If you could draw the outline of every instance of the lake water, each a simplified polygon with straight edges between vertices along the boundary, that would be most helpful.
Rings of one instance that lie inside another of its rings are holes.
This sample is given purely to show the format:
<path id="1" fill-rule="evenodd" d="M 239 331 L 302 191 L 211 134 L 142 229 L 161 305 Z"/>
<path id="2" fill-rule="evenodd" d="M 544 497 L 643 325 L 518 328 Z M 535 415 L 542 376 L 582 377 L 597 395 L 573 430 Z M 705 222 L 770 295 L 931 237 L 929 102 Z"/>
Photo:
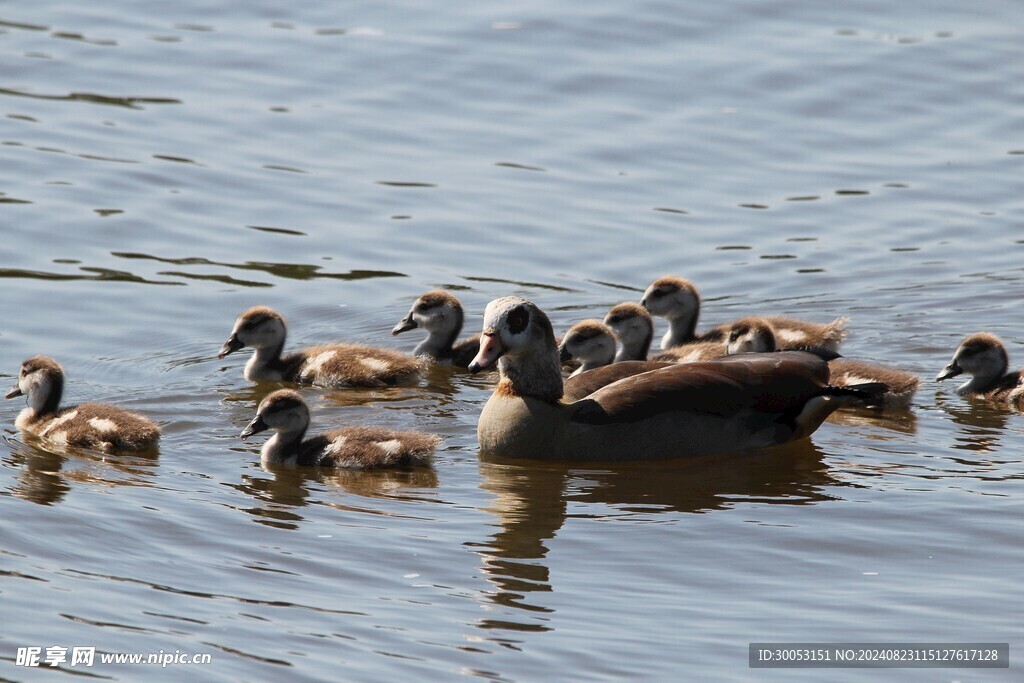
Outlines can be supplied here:
<path id="1" fill-rule="evenodd" d="M 12 383 L 22 359 L 43 352 L 64 363 L 70 401 L 109 400 L 145 412 L 165 428 L 158 458 L 50 452 L 12 427 L 23 401 L 3 402 L 0 470 L 0 679 L 59 680 L 80 672 L 112 680 L 454 680 L 1019 681 L 1023 635 L 1024 416 L 963 398 L 931 380 L 965 334 L 986 329 L 1004 337 L 1013 360 L 1024 361 L 1020 306 L 1024 285 L 1024 5 L 1011 1 L 851 2 L 413 2 L 42 2 L 0 3 L 0 227 L 1 381 Z M 237 439 L 269 386 L 243 380 L 244 357 L 214 358 L 238 313 L 255 303 L 277 307 L 290 321 L 290 345 L 339 340 L 412 350 L 420 336 L 387 334 L 421 292 L 440 285 L 458 293 L 470 313 L 466 333 L 478 331 L 485 303 L 507 293 L 527 296 L 549 312 L 558 330 L 636 298 L 649 281 L 668 272 L 693 278 L 705 296 L 705 325 L 761 311 L 824 320 L 850 315 L 849 357 L 889 361 L 925 377 L 911 412 L 880 418 L 858 413 L 837 416 L 806 441 L 765 455 L 613 466 L 480 461 L 474 425 L 494 379 L 436 367 L 418 386 L 382 391 L 305 389 L 317 427 L 366 422 L 444 435 L 433 469 L 404 472 L 264 471 L 256 443 Z M 755 670 L 746 665 L 752 641 L 1009 641 L 1013 669 Z M 18 668 L 15 653 L 24 646 L 94 646 L 101 652 L 212 653 L 211 665 Z"/>

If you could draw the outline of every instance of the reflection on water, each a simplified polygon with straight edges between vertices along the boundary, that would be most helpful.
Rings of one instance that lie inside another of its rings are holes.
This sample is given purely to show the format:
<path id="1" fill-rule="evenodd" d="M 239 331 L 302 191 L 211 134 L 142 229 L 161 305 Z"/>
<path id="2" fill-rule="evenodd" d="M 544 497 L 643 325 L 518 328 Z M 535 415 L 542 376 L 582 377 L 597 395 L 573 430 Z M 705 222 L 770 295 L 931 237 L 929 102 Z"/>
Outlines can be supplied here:
<path id="1" fill-rule="evenodd" d="M 964 399 L 954 394 L 949 397 L 939 394 L 937 398 L 937 405 L 951 418 L 952 423 L 960 427 L 953 437 L 952 449 L 983 453 L 996 452 L 1001 445 L 1002 436 L 1006 433 L 1009 420 L 1013 412 L 1004 405 L 976 399 Z"/>
<path id="2" fill-rule="evenodd" d="M 429 500 L 420 492 L 437 488 L 439 481 L 434 467 L 420 467 L 400 469 L 358 470 L 360 469 L 302 467 L 279 464 L 264 466 L 265 472 L 271 476 L 243 475 L 241 482 L 225 484 L 256 501 L 255 507 L 238 508 L 253 516 L 258 523 L 277 528 L 291 530 L 298 529 L 304 518 L 297 509 L 311 505 L 322 505 L 341 510 L 390 515 L 374 507 L 349 498 L 324 500 L 322 494 L 325 489 L 342 491 L 350 495 L 368 499 L 385 498 L 391 500 L 420 501 Z M 240 456 L 249 454 L 233 447 L 231 451 Z"/>
<path id="3" fill-rule="evenodd" d="M 10 489 L 15 495 L 38 504 L 48 505 L 60 502 L 71 489 L 72 484 L 86 484 L 92 487 L 148 486 L 154 483 L 159 454 L 157 450 L 127 454 L 108 454 L 86 449 L 61 447 L 23 431 L 19 437 L 22 441 L 4 437 L 10 451 L 11 462 L 18 470 L 15 483 Z"/>
<path id="4" fill-rule="evenodd" d="M 850 426 L 861 426 L 876 429 L 882 429 L 908 435 L 917 434 L 918 417 L 912 410 L 857 407 L 848 407 L 835 412 L 827 418 L 828 422 L 839 425 Z M 879 433 L 878 438 L 884 440 L 886 436 Z"/>
<path id="5" fill-rule="evenodd" d="M 553 591 L 546 559 L 551 543 L 570 515 L 569 506 L 579 504 L 607 506 L 611 511 L 587 514 L 592 517 L 655 521 L 663 513 L 703 513 L 732 508 L 743 503 L 806 505 L 837 499 L 835 489 L 845 483 L 829 474 L 823 452 L 807 439 L 784 446 L 726 457 L 719 456 L 658 463 L 616 463 L 596 469 L 580 468 L 569 464 L 507 461 L 490 457 L 480 465 L 481 487 L 495 497 L 486 510 L 495 516 L 500 529 L 486 542 L 465 543 L 483 559 L 482 570 L 495 589 L 486 598 L 495 605 L 518 610 L 507 613 L 508 619 L 486 619 L 479 621 L 479 628 L 519 631 L 549 631 L 546 614 L 552 611 L 538 602 L 539 594 Z"/>

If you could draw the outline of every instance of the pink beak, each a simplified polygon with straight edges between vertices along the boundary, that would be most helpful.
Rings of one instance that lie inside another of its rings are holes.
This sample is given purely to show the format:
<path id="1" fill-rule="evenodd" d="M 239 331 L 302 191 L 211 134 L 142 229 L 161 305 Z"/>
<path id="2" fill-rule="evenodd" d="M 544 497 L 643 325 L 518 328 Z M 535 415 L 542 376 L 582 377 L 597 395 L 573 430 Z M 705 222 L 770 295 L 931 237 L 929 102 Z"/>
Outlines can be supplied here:
<path id="1" fill-rule="evenodd" d="M 502 343 L 497 333 L 492 332 L 482 334 L 479 350 L 468 368 L 471 373 L 475 373 L 493 366 L 496 362 L 507 350 Z"/>

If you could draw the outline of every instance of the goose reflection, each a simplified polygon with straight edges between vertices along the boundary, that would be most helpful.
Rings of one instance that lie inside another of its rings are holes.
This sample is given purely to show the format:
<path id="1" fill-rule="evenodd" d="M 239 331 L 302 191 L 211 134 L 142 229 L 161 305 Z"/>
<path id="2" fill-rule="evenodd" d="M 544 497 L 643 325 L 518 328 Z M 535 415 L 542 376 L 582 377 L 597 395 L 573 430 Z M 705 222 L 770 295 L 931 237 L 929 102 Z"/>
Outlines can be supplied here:
<path id="1" fill-rule="evenodd" d="M 73 483 L 84 484 L 94 487 L 137 486 L 150 484 L 157 471 L 158 455 L 157 450 L 137 452 L 130 454 L 110 454 L 86 449 L 72 448 L 55 449 L 52 443 L 44 441 L 29 434 L 23 434 L 24 442 L 6 438 L 12 463 L 18 467 L 17 481 L 10 489 L 12 494 L 29 501 L 43 505 L 50 505 L 61 502 L 70 490 Z"/>
<path id="2" fill-rule="evenodd" d="M 568 502 L 608 506 L 612 511 L 586 513 L 587 517 L 655 516 L 666 513 L 704 513 L 731 508 L 743 502 L 794 505 L 810 505 L 835 498 L 825 490 L 846 484 L 830 474 L 821 450 L 807 439 L 775 448 L 741 454 L 656 462 L 604 463 L 598 468 L 561 463 L 512 461 L 481 455 L 481 487 L 494 497 L 485 511 L 495 515 L 498 529 L 487 541 L 466 544 L 482 561 L 481 571 L 494 588 L 486 596 L 486 602 L 502 616 L 480 620 L 476 625 L 480 629 L 528 632 L 550 631 L 549 616 L 552 611 L 538 595 L 554 591 L 546 558 L 552 542 L 570 515 Z M 498 637 L 490 639 L 509 647 L 515 642 Z"/>

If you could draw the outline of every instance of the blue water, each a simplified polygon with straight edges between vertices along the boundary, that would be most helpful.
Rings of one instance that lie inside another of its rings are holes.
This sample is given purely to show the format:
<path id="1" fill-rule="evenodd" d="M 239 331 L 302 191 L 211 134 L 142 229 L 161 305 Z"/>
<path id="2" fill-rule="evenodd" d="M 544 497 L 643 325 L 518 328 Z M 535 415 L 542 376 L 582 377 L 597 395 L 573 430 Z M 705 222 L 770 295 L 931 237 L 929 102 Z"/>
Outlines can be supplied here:
<path id="1" fill-rule="evenodd" d="M 91 3 L 0 3 L 0 277 L 0 381 L 12 382 L 22 359 L 45 352 L 66 366 L 69 401 L 109 400 L 146 413 L 165 428 L 158 458 L 51 452 L 13 427 L 21 401 L 3 403 L 0 470 L 0 678 L 31 681 L 84 672 L 114 680 L 455 680 L 823 680 L 822 671 L 747 669 L 747 643 L 755 641 L 1010 641 L 1011 670 L 826 670 L 827 680 L 1011 681 L 1024 643 L 1021 543 L 1024 417 L 963 398 L 931 380 L 966 333 L 987 329 L 1004 337 L 1012 359 L 1024 360 L 1018 305 L 1024 280 L 1024 10 L 1018 2 L 763 2 L 413 3 L 144 3 L 104 0 Z M 421 292 L 446 286 L 463 300 L 472 332 L 487 301 L 509 293 L 530 297 L 550 314 L 558 331 L 639 295 L 651 279 L 670 272 L 692 278 L 705 296 L 705 325 L 760 312 L 852 321 L 844 355 L 890 362 L 925 377 L 911 411 L 882 418 L 860 413 L 838 415 L 806 442 L 764 457 L 597 467 L 479 461 L 474 425 L 493 380 L 437 367 L 417 386 L 380 391 L 304 390 L 319 428 L 359 422 L 435 432 L 446 438 L 432 469 L 392 473 L 263 470 L 254 444 L 236 438 L 269 386 L 253 386 L 240 375 L 245 358 L 214 359 L 237 314 L 254 303 L 275 306 L 290 322 L 290 345 L 347 340 L 412 350 L 419 338 L 387 334 Z M 100 651 L 213 653 L 211 666 L 66 666 L 54 672 L 15 666 L 18 646 L 96 646 Z"/>

